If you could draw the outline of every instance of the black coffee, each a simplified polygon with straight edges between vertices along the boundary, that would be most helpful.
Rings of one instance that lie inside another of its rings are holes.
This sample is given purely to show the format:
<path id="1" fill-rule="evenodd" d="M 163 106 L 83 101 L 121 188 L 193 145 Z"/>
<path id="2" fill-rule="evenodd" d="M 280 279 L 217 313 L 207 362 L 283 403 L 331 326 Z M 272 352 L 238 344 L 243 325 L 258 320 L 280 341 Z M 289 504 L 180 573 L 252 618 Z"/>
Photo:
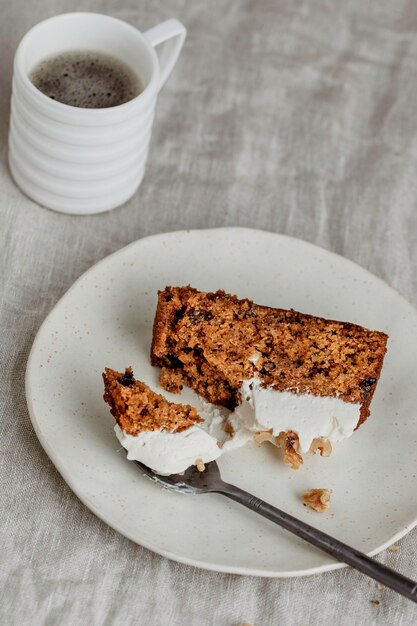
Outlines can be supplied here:
<path id="1" fill-rule="evenodd" d="M 83 108 L 98 108 L 113 107 L 132 100 L 143 91 L 143 85 L 139 77 L 122 61 L 105 53 L 89 51 L 69 51 L 46 59 L 38 64 L 30 75 L 31 82 L 43 93 L 49 97 L 60 102 L 71 106 Z"/>

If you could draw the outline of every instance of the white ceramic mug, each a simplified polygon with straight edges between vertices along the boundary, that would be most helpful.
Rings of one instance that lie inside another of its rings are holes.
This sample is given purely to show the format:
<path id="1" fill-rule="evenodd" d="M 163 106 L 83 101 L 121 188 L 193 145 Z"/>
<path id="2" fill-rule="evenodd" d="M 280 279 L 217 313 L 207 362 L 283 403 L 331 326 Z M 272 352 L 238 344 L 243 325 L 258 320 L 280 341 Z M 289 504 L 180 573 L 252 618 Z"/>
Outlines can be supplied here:
<path id="1" fill-rule="evenodd" d="M 70 13 L 54 17 L 36 25 L 23 38 L 15 54 L 9 141 L 9 164 L 13 178 L 22 191 L 41 205 L 62 212 L 76 214 L 98 213 L 117 207 L 129 199 L 138 188 L 144 175 L 157 95 L 175 65 L 186 37 L 186 29 L 177 19 L 171 19 L 143 33 L 121 20 L 105 15 L 90 13 Z M 140 95 L 125 103 L 111 108 L 91 109 L 72 107 L 51 99 L 36 88 L 29 79 L 31 71 L 41 60 L 68 50 L 94 50 L 108 53 L 127 63 L 143 81 L 144 89 Z M 159 58 L 154 49 L 160 46 Z"/>

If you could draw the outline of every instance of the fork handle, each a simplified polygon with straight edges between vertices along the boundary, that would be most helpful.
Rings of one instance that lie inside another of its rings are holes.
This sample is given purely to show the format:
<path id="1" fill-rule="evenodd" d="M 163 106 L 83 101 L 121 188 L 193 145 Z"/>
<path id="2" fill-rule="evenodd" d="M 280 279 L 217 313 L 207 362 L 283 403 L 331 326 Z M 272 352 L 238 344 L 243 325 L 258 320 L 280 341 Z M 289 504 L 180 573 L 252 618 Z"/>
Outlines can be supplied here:
<path id="1" fill-rule="evenodd" d="M 268 503 L 233 485 L 223 483 L 217 492 L 241 504 L 273 522 L 334 557 L 338 560 L 342 561 L 397 592 L 417 603 L 417 583 L 367 556 L 363 553 L 277 508 Z"/>

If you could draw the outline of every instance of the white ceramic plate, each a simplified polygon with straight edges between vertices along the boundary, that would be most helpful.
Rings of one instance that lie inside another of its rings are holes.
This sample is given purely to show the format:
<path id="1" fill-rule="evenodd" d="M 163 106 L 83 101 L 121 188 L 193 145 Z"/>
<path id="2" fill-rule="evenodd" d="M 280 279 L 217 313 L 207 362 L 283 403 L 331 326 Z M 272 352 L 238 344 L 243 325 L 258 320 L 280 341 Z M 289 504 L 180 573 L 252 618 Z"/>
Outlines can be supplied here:
<path id="1" fill-rule="evenodd" d="M 187 496 L 164 491 L 142 476 L 135 465 L 127 461 L 113 433 L 113 420 L 103 399 L 101 373 L 106 365 L 120 370 L 131 364 L 136 375 L 157 389 L 159 371 L 148 362 L 157 290 L 168 285 L 192 285 L 202 290 L 224 289 L 260 303 L 353 322 L 387 332 L 390 337 L 383 373 L 372 404 L 372 416 L 350 440 L 335 445 L 331 458 L 309 457 L 297 472 L 283 465 L 277 450 L 268 444 L 261 447 L 251 444 L 219 460 L 223 477 L 359 549 L 374 555 L 401 537 L 416 524 L 417 396 L 417 313 L 404 299 L 379 279 L 349 261 L 306 242 L 280 235 L 251 230 L 230 228 L 164 234 L 140 240 L 98 263 L 80 278 L 50 313 L 37 335 L 27 366 L 26 390 L 31 419 L 43 447 L 73 491 L 99 517 L 128 538 L 164 556 L 199 567 L 226 572 L 266 576 L 300 576 L 334 569 L 341 566 L 324 554 L 244 508 L 217 495 Z M 322 486 L 333 490 L 331 510 L 323 515 L 303 508 L 298 496 L 304 489 Z M 192 401 L 193 392 L 185 391 L 181 397 Z"/>

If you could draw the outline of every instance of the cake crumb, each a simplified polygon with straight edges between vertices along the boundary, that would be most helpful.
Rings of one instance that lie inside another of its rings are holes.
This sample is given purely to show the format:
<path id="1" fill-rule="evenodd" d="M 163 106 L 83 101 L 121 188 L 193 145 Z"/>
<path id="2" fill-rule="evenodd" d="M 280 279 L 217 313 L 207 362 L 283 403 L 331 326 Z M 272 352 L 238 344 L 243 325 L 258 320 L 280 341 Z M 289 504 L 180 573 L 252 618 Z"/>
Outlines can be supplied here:
<path id="1" fill-rule="evenodd" d="M 376 585 L 377 589 L 380 590 L 384 589 L 385 586 L 381 583 L 378 582 Z"/>
<path id="2" fill-rule="evenodd" d="M 196 459 L 195 464 L 196 467 L 199 472 L 204 472 L 205 470 L 205 465 L 201 458 L 197 458 L 199 459 Z"/>
<path id="3" fill-rule="evenodd" d="M 393 546 L 388 547 L 388 551 L 392 552 L 393 553 L 398 553 L 400 551 L 400 547 L 399 546 L 394 544 L 395 545 L 391 545 Z"/>
<path id="4" fill-rule="evenodd" d="M 166 367 L 162 367 L 160 375 L 160 385 L 167 391 L 171 393 L 177 394 L 181 392 L 183 388 L 182 379 L 178 372 L 173 372 Z"/>
<path id="5" fill-rule="evenodd" d="M 370 603 L 375 606 L 376 606 L 380 605 L 380 601 L 375 599 L 371 600 L 370 599 Z"/>
<path id="6" fill-rule="evenodd" d="M 301 495 L 304 505 L 308 506 L 316 511 L 320 512 L 324 512 L 329 508 L 330 504 L 330 498 L 331 490 L 323 488 L 316 488 L 305 492 Z"/>

